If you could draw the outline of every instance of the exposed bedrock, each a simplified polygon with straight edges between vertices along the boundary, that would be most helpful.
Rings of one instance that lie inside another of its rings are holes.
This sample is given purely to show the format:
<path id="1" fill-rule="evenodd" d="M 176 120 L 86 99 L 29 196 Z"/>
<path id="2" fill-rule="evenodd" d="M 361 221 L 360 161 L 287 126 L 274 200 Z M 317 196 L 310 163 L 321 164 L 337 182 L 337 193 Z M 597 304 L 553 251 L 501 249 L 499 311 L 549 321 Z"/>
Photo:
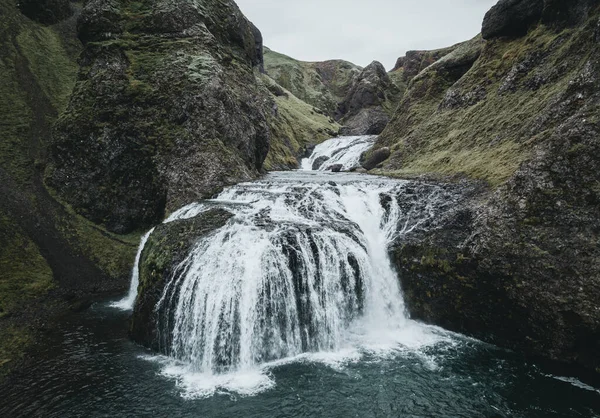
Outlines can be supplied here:
<path id="1" fill-rule="evenodd" d="M 561 33 L 546 23 L 534 24 L 526 37 L 498 39 L 485 43 L 476 61 L 458 80 L 441 77 L 434 70 L 449 59 L 455 52 L 431 66 L 414 79 L 399 112 L 383 134 L 377 148 L 390 147 L 393 155 L 383 163 L 383 170 L 411 173 L 427 170 L 450 175 L 465 174 L 488 181 L 490 188 L 474 191 L 443 216 L 431 230 L 417 232 L 392 249 L 412 317 L 481 338 L 535 356 L 577 366 L 594 373 L 600 373 L 600 172 L 600 54 L 596 34 L 599 9 L 577 8 L 590 3 L 573 2 L 571 11 L 587 10 L 587 17 Z"/>
<path id="2" fill-rule="evenodd" d="M 531 26 L 541 21 L 546 24 L 559 29 L 578 24 L 586 20 L 593 9 L 600 3 L 596 0 L 501 0 L 485 16 L 482 29 L 482 35 L 484 39 L 491 39 L 504 36 L 513 37 L 525 35 Z"/>
<path id="3" fill-rule="evenodd" d="M 389 76 L 381 63 L 375 61 L 368 66 L 364 68 L 360 74 L 355 77 L 352 84 L 343 101 L 339 104 L 336 117 L 344 127 L 340 132 L 344 135 L 363 135 L 380 134 L 389 122 L 390 115 L 399 99 L 400 92 Z"/>

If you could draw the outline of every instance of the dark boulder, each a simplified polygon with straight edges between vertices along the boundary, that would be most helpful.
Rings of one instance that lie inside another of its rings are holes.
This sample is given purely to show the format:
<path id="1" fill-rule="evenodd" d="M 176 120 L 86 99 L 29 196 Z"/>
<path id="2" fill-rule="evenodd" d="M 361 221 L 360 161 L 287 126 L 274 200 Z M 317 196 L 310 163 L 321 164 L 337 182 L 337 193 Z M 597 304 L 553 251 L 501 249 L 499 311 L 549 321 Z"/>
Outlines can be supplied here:
<path id="1" fill-rule="evenodd" d="M 369 171 L 375 168 L 380 164 L 387 160 L 390 157 L 391 153 L 390 149 L 388 147 L 384 147 L 371 152 L 366 161 L 361 164 L 363 168 Z"/>
<path id="2" fill-rule="evenodd" d="M 330 157 L 324 156 L 320 156 L 322 157 L 318 157 L 313 163 L 312 166 L 312 170 L 317 171 L 315 170 L 319 170 L 329 159 L 330 161 Z"/>
<path id="3" fill-rule="evenodd" d="M 501 0 L 488 11 L 484 18 L 482 29 L 482 37 L 487 40 L 500 37 L 511 37 L 522 36 L 526 34 L 530 26 L 540 20 L 544 7 L 544 0 Z"/>
<path id="4" fill-rule="evenodd" d="M 341 164 L 336 164 L 329 166 L 327 169 L 327 171 L 330 171 L 336 173 L 341 172 L 343 168 L 343 165 Z"/>

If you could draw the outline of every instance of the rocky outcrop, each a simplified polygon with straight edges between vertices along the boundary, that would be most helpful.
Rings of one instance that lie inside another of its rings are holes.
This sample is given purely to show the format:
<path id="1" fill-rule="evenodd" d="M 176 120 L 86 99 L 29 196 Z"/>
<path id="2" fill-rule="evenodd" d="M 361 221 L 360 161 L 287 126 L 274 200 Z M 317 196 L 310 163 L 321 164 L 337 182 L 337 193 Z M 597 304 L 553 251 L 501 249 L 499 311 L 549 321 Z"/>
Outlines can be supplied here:
<path id="1" fill-rule="evenodd" d="M 408 51 L 405 56 L 399 58 L 391 72 L 393 73 L 400 71 L 405 82 L 409 82 L 413 78 L 430 65 L 454 51 L 459 46 L 457 45 L 451 47 L 428 51 Z"/>
<path id="2" fill-rule="evenodd" d="M 343 101 L 339 104 L 336 117 L 344 127 L 340 133 L 347 135 L 365 135 L 381 133 L 389 121 L 389 115 L 393 110 L 400 94 L 381 63 L 375 61 L 368 66 L 364 68 L 360 74 L 355 77 L 352 84 Z"/>
<path id="3" fill-rule="evenodd" d="M 494 35 L 490 41 L 473 40 L 423 70 L 412 81 L 396 114 L 380 138 L 376 148 L 390 147 L 391 155 L 375 173 L 392 172 L 396 175 L 430 173 L 485 179 L 490 189 L 473 189 L 428 231 L 416 232 L 393 250 L 409 309 L 413 317 L 537 356 L 600 372 L 600 314 L 594 301 L 600 299 L 599 208 L 600 160 L 598 151 L 600 96 L 600 45 L 595 38 L 600 9 L 579 6 L 588 2 L 568 2 L 570 12 L 560 16 L 580 16 L 576 26 L 557 32 L 558 20 L 541 22 L 542 14 L 529 24 L 525 34 Z M 504 6 L 521 2 L 501 2 L 491 13 L 498 13 Z"/>
<path id="4" fill-rule="evenodd" d="M 161 225 L 157 227 L 150 237 L 143 251 L 140 261 L 140 284 L 131 326 L 130 334 L 135 341 L 157 351 L 160 351 L 160 342 L 157 335 L 159 330 L 155 308 L 162 295 L 165 285 L 169 282 L 177 267 L 190 252 L 195 244 L 202 238 L 224 225 L 234 215 L 222 209 L 212 209 L 193 218 Z"/>
<path id="5" fill-rule="evenodd" d="M 509 37 L 524 36 L 533 25 L 541 21 L 545 24 L 558 29 L 579 24 L 583 22 L 588 18 L 591 11 L 599 4 L 597 0 L 573 0 L 569 1 L 555 0 L 501 0 L 485 16 L 482 28 L 482 35 L 484 39 L 492 39 L 500 37 Z"/>
<path id="6" fill-rule="evenodd" d="M 272 106 L 265 91 L 258 85 L 252 68 L 262 64 L 259 32 L 242 14 L 232 1 L 187 2 L 164 0 L 137 5 L 106 0 L 94 0 L 87 3 L 78 24 L 81 40 L 88 43 L 82 56 L 79 78 L 68 108 L 55 129 L 47 181 L 60 197 L 88 219 L 105 225 L 111 231 L 123 233 L 149 226 L 161 220 L 164 213 L 201 198 L 210 197 L 226 185 L 253 178 L 261 168 L 268 152 L 270 135 L 267 118 Z"/>
<path id="7" fill-rule="evenodd" d="M 544 0 L 502 0 L 485 15 L 482 28 L 482 35 L 484 39 L 490 39 L 503 36 L 522 36 L 526 34 L 529 27 L 540 19 L 544 5 Z"/>

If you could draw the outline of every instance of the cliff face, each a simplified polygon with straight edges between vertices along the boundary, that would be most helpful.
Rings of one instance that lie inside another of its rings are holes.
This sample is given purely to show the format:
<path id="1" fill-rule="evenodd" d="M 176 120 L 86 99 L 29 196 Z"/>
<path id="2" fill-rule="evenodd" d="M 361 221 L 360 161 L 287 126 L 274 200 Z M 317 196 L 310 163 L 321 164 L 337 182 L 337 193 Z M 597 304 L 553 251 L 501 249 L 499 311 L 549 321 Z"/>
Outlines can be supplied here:
<path id="1" fill-rule="evenodd" d="M 80 73 L 68 108 L 55 128 L 47 180 L 60 196 L 84 216 L 114 232 L 125 233 L 149 226 L 161 220 L 165 213 L 202 198 L 210 197 L 226 185 L 255 178 L 269 150 L 268 97 L 255 80 L 254 68 L 262 63 L 260 38 L 255 27 L 247 21 L 233 2 L 193 1 L 114 2 L 109 0 L 95 0 L 87 3 L 78 24 L 79 37 L 87 44 L 82 56 Z"/>
<path id="2" fill-rule="evenodd" d="M 355 76 L 345 97 L 339 104 L 336 115 L 343 127 L 342 133 L 348 135 L 376 135 L 382 132 L 390 120 L 390 115 L 394 112 L 402 92 L 394 83 L 381 63 L 374 61 Z"/>
<path id="3" fill-rule="evenodd" d="M 486 181 L 491 187 L 473 194 L 441 219 L 436 229 L 411 237 L 393 250 L 410 310 L 414 317 L 499 343 L 535 355 L 600 371 L 600 314 L 594 301 L 600 300 L 600 188 L 599 120 L 600 110 L 600 9 L 597 1 L 558 2 L 553 1 L 502 1 L 487 14 L 483 29 L 484 42 L 479 37 L 453 51 L 414 76 L 394 118 L 380 137 L 378 148 L 391 150 L 391 157 L 379 166 L 379 172 L 402 176 L 429 173 L 465 176 Z"/>

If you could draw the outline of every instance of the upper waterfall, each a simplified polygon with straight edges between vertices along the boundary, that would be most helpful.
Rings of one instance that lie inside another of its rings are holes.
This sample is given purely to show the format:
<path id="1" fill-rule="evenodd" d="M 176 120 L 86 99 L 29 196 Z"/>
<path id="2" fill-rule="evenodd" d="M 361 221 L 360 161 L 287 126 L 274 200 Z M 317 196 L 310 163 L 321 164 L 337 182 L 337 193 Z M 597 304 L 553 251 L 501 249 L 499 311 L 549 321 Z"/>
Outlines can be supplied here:
<path id="1" fill-rule="evenodd" d="M 316 146 L 309 158 L 304 159 L 301 164 L 302 170 L 310 170 L 329 171 L 331 166 L 337 165 L 341 165 L 341 171 L 350 171 L 360 166 L 360 158 L 362 154 L 373 146 L 375 142 L 376 136 L 350 136 L 335 138 L 324 142 Z"/>

